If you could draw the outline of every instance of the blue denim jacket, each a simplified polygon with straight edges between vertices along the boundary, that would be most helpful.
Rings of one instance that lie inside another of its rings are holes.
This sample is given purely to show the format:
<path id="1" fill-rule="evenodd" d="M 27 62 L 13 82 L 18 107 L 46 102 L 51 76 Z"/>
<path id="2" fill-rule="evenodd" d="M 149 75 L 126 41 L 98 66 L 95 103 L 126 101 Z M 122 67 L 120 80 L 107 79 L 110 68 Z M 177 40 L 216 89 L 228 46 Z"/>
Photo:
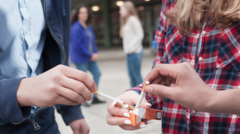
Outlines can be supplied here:
<path id="1" fill-rule="evenodd" d="M 38 109 L 32 119 L 28 118 L 30 117 L 31 107 L 27 107 L 19 108 L 17 100 L 16 95 L 19 83 L 23 78 L 16 78 L 12 79 L 4 78 L 1 72 L 1 67 L 0 70 L 0 117 L 5 123 L 0 125 L 0 133 L 7 134 L 24 134 L 28 133 L 47 134 L 51 133 L 52 134 L 58 133 L 58 127 L 54 115 L 54 107 L 42 108 Z M 42 53 L 43 67 L 43 72 L 44 72 L 60 64 L 68 65 L 69 46 L 70 30 L 70 0 L 44 0 L 44 11 L 45 19 L 47 23 L 47 28 L 45 45 Z M 78 119 L 83 118 L 80 106 L 74 106 L 56 105 L 57 111 L 62 115 L 63 119 L 67 125 L 71 122 Z"/>

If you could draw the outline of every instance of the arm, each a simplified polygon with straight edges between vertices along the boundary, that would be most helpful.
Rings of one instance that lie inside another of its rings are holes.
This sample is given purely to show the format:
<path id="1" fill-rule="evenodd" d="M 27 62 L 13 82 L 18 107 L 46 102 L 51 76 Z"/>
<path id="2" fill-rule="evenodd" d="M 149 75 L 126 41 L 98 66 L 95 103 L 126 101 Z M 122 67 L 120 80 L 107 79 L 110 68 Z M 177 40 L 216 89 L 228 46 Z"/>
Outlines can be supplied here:
<path id="1" fill-rule="evenodd" d="M 22 121 L 30 116 L 31 108 L 32 107 L 19 107 L 17 99 L 17 92 L 20 81 L 21 83 L 22 78 L 11 79 L 7 79 L 2 76 L 0 71 L 0 110 L 1 108 L 0 117 L 0 125 L 4 125 L 8 123 L 17 123 Z"/>
<path id="2" fill-rule="evenodd" d="M 215 113 L 224 113 L 235 114 L 240 115 L 240 104 L 239 106 L 240 99 L 239 94 L 240 96 L 240 89 L 228 89 L 230 90 L 216 91 L 215 90 L 214 97 L 208 98 L 210 99 L 209 104 L 208 103 L 205 108 L 204 106 L 202 109 L 204 111 Z"/>
<path id="3" fill-rule="evenodd" d="M 236 114 L 240 115 L 240 104 L 239 106 L 240 99 L 239 94 L 240 96 L 240 89 L 232 89 L 219 91 L 211 88 L 201 79 L 192 66 L 188 63 L 183 63 L 179 64 L 160 64 L 155 67 L 148 75 L 145 80 L 150 81 L 155 80 L 164 76 L 175 85 L 174 87 L 164 86 L 160 84 L 152 84 L 146 87 L 146 91 L 150 93 L 161 97 L 165 97 L 175 101 L 187 108 L 196 110 L 201 111 L 213 113 L 223 113 Z M 198 86 L 191 86 L 196 85 Z"/>

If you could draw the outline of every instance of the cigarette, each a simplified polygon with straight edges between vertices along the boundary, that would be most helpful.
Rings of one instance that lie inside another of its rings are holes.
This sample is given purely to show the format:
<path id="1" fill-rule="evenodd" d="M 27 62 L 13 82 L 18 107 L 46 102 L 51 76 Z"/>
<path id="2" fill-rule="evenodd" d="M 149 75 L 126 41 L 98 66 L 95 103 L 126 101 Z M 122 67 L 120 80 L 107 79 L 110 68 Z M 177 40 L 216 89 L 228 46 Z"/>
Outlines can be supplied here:
<path id="1" fill-rule="evenodd" d="M 100 96 L 107 99 L 114 101 L 117 100 L 118 102 L 123 104 L 124 102 L 120 100 L 106 94 L 102 93 L 98 91 L 96 91 L 92 92 L 92 93 L 98 96 Z"/>
<path id="2" fill-rule="evenodd" d="M 139 108 L 145 94 L 145 87 L 151 83 L 148 81 L 147 80 L 144 84 L 143 89 L 138 100 L 134 110 L 140 109 Z"/>
<path id="3" fill-rule="evenodd" d="M 134 109 L 131 105 L 130 107 L 128 104 L 123 105 L 125 104 L 122 104 L 119 102 L 115 100 L 112 104 L 112 105 L 116 107 L 123 108 L 131 110 L 135 110 Z"/>

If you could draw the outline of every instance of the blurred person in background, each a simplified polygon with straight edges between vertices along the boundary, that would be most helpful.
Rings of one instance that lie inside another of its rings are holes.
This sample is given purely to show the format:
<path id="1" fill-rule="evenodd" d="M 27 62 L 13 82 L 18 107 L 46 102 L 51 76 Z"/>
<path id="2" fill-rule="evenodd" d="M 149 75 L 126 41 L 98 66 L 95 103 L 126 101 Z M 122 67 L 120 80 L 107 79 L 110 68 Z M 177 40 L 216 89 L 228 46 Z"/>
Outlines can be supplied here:
<path id="1" fill-rule="evenodd" d="M 71 18 L 71 25 L 72 23 L 70 42 L 70 56 L 71 60 L 79 70 L 85 72 L 89 70 L 92 74 L 95 82 L 98 88 L 98 85 L 101 74 L 100 70 L 97 63 L 98 56 L 98 52 L 97 47 L 95 41 L 95 37 L 94 32 L 91 26 L 90 25 L 91 17 L 89 14 L 88 8 L 86 6 L 82 5 L 78 5 L 75 9 L 75 14 L 74 12 Z M 92 104 L 105 103 L 105 101 L 102 101 L 98 99 L 96 95 L 93 95 Z M 87 102 L 83 105 L 88 107 L 90 106 Z"/>
<path id="2" fill-rule="evenodd" d="M 142 83 L 143 81 L 141 74 L 141 63 L 143 56 L 143 50 L 142 41 L 144 37 L 144 34 L 142 26 L 138 15 L 134 5 L 132 2 L 128 1 L 123 3 L 125 4 L 124 5 L 120 7 L 120 11 L 119 11 L 121 18 L 121 20 L 120 37 L 123 38 L 123 47 L 127 57 L 126 57 L 128 73 L 129 77 L 130 77 L 131 87 L 134 87 Z"/>

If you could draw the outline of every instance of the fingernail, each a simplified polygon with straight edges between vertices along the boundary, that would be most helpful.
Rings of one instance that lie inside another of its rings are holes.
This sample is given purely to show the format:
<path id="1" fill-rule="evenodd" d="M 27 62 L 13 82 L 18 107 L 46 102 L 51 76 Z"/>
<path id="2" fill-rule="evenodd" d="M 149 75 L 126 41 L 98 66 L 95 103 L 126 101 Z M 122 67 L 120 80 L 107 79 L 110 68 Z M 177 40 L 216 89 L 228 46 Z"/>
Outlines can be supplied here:
<path id="1" fill-rule="evenodd" d="M 150 124 L 154 122 L 153 120 L 149 120 L 148 122 L 147 120 L 147 124 Z"/>
<path id="2" fill-rule="evenodd" d="M 146 128 L 148 126 L 141 124 L 143 125 L 138 126 L 141 128 Z"/>
<path id="3" fill-rule="evenodd" d="M 127 113 L 122 114 L 126 117 L 130 117 L 130 115 L 131 114 Z"/>
<path id="4" fill-rule="evenodd" d="M 124 123 L 128 125 L 132 124 L 130 120 L 125 120 Z"/>
<path id="5" fill-rule="evenodd" d="M 146 105 L 151 106 L 153 106 L 149 103 L 145 103 Z"/>

